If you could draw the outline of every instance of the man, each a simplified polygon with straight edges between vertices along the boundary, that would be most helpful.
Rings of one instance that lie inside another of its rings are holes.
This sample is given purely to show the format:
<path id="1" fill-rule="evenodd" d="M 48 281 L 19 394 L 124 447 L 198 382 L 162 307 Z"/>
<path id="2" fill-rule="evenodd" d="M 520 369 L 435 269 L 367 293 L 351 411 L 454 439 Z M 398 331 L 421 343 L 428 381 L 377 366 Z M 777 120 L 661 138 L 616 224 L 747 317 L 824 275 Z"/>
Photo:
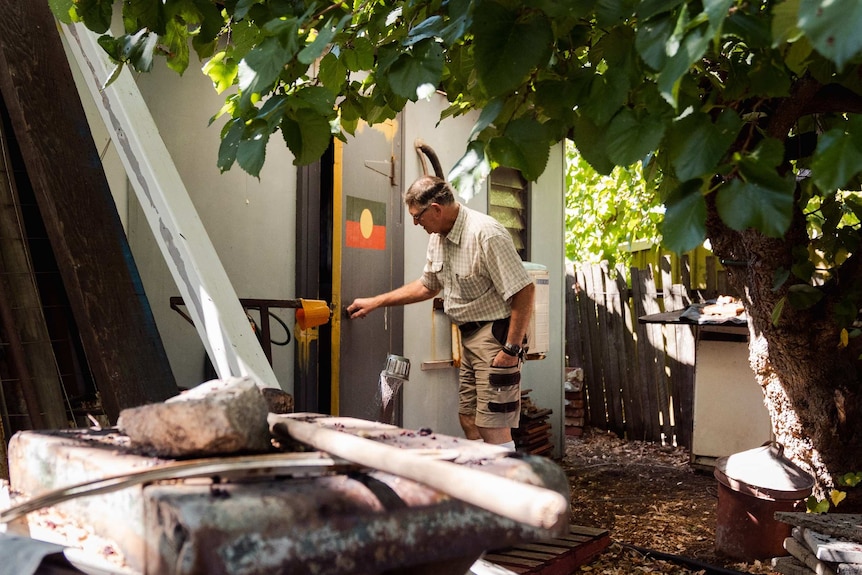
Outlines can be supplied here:
<path id="1" fill-rule="evenodd" d="M 455 201 L 452 188 L 444 179 L 424 175 L 413 183 L 404 195 L 404 200 L 415 225 L 420 225 L 430 234 L 426 264 L 421 277 L 395 290 L 372 297 L 355 299 L 347 308 L 350 318 L 363 318 L 376 308 L 409 304 L 434 298 L 442 289 L 445 313 L 460 328 L 462 345 L 459 394 L 459 421 L 467 438 L 505 446 L 514 451 L 511 429 L 518 426 L 520 411 L 520 370 L 524 352 L 522 348 L 534 306 L 534 284 L 526 271 L 507 230 L 490 216 L 470 209 Z"/>

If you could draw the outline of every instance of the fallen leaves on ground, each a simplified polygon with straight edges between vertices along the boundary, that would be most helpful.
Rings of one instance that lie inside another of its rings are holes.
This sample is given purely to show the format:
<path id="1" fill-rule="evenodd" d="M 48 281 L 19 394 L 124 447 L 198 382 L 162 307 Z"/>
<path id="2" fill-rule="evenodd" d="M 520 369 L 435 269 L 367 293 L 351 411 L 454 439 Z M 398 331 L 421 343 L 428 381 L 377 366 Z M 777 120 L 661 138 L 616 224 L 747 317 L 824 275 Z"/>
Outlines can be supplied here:
<path id="1" fill-rule="evenodd" d="M 717 483 L 711 473 L 696 469 L 691 465 L 688 451 L 681 448 L 621 439 L 612 433 L 587 429 L 581 438 L 567 437 L 565 456 L 561 464 L 568 477 L 571 489 L 572 522 L 579 525 L 609 529 L 613 544 L 591 563 L 582 567 L 577 573 L 596 575 L 614 575 L 652 573 L 688 575 L 706 573 L 711 567 L 748 574 L 773 574 L 769 560 L 742 563 L 721 554 L 715 548 L 717 497 Z"/>

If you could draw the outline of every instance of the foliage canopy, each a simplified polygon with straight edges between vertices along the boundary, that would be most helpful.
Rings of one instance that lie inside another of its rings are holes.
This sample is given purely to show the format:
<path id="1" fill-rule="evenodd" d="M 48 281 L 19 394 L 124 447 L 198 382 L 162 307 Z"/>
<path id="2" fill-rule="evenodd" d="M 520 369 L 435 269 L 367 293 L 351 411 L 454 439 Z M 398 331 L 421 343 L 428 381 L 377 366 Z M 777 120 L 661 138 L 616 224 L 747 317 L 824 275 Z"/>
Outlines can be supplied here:
<path id="1" fill-rule="evenodd" d="M 551 145 L 568 138 L 600 174 L 643 161 L 645 178 L 654 184 L 666 209 L 661 230 L 666 247 L 681 252 L 697 246 L 717 229 L 740 232 L 754 228 L 769 239 L 785 236 L 796 218 L 808 220 L 807 238 L 796 238 L 795 259 L 780 272 L 802 285 L 789 293 L 799 307 L 817 303 L 816 285 L 858 250 L 862 198 L 857 191 L 862 160 L 862 78 L 860 72 L 862 5 L 856 0 L 571 0 L 393 0 L 313 1 L 297 0 L 50 0 L 53 11 L 63 22 L 79 21 L 103 35 L 99 42 L 116 61 L 146 72 L 160 55 L 176 72 L 186 72 L 193 48 L 226 104 L 212 118 L 226 117 L 217 165 L 224 171 L 236 164 L 252 175 L 259 175 L 269 138 L 278 131 L 300 165 L 317 160 L 333 137 L 346 138 L 363 121 L 373 124 L 392 118 L 407 104 L 440 89 L 451 102 L 443 117 L 482 110 L 461 160 L 449 176 L 464 187 L 499 164 L 516 168 L 533 181 L 545 170 Z M 114 4 L 122 4 L 122 32 L 110 35 Z"/>

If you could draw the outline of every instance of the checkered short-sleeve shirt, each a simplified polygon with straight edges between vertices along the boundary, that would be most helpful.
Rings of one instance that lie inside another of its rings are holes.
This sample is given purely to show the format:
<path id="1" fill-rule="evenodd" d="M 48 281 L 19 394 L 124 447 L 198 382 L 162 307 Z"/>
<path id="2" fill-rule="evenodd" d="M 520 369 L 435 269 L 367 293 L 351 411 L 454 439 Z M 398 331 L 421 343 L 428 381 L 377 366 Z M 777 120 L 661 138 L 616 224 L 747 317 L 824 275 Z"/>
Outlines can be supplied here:
<path id="1" fill-rule="evenodd" d="M 524 267 L 509 233 L 499 222 L 487 215 L 460 205 L 459 212 L 453 227 L 447 235 L 433 233 L 429 240 L 426 263 L 421 281 L 430 291 L 442 290 L 445 312 L 455 324 L 473 321 L 489 321 L 510 316 L 510 298 L 532 281 Z"/>

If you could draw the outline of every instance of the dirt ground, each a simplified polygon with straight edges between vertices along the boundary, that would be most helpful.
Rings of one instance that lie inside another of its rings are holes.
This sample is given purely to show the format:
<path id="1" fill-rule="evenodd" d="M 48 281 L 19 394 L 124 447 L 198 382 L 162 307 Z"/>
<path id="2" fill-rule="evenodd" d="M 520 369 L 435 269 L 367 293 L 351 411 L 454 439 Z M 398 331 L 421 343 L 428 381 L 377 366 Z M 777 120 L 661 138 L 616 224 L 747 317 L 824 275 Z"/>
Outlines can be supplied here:
<path id="1" fill-rule="evenodd" d="M 572 523 L 608 529 L 613 543 L 601 556 L 577 572 L 606 575 L 624 575 L 645 573 L 686 574 L 738 573 L 773 574 L 769 561 L 742 563 L 722 555 L 715 550 L 714 538 L 718 497 L 717 484 L 711 473 L 695 470 L 689 463 L 689 454 L 685 449 L 664 447 L 650 443 L 621 440 L 614 434 L 588 429 L 581 438 L 567 438 L 566 454 L 560 464 L 566 472 L 571 486 Z M 658 557 L 645 551 L 659 552 Z"/>

